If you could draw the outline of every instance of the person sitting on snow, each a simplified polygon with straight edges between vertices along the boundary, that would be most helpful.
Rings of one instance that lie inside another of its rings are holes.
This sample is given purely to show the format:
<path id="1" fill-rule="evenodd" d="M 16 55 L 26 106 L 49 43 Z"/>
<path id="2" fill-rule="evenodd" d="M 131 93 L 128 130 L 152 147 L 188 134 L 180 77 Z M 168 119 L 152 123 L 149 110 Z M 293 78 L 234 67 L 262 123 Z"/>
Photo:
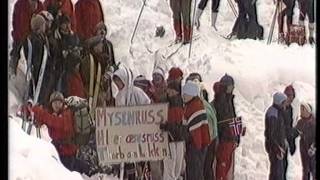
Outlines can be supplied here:
<path id="1" fill-rule="evenodd" d="M 36 106 L 32 107 L 32 111 L 34 115 L 35 120 L 38 125 L 46 124 L 48 128 L 50 137 L 52 138 L 52 143 L 56 148 L 59 154 L 60 159 L 63 165 L 67 168 L 72 171 L 77 171 L 81 173 L 86 173 L 90 170 L 86 163 L 75 158 L 78 148 L 74 143 L 73 139 L 75 135 L 74 119 L 72 111 L 66 106 L 64 97 L 61 92 L 55 91 L 50 96 L 50 105 L 49 109 L 45 109 L 41 106 Z"/>

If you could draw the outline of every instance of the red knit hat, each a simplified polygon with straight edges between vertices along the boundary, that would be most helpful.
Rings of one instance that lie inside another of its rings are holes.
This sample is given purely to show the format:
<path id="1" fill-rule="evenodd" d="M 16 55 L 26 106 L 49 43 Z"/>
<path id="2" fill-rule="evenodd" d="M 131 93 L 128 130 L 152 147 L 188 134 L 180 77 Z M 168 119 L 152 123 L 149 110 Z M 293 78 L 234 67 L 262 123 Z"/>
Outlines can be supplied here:
<path id="1" fill-rule="evenodd" d="M 168 80 L 174 80 L 180 77 L 183 77 L 183 73 L 181 69 L 177 67 L 178 68 L 172 67 L 169 71 L 169 75 Z"/>

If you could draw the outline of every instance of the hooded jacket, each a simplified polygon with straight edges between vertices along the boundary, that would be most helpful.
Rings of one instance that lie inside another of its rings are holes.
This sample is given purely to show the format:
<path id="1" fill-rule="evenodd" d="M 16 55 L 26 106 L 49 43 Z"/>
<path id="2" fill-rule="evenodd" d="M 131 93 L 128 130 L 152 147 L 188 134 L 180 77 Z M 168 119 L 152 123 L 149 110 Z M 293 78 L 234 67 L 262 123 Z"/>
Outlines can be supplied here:
<path id="1" fill-rule="evenodd" d="M 41 106 L 36 106 L 31 109 L 33 110 L 35 118 L 40 125 L 42 124 L 46 124 L 47 125 L 49 130 L 49 134 L 52 139 L 53 143 L 56 147 L 60 155 L 67 156 L 71 156 L 75 155 L 77 150 L 77 146 L 71 141 L 74 137 L 75 133 L 74 126 L 74 122 L 73 115 L 71 110 L 65 107 L 62 110 L 58 115 L 54 114 L 51 109 L 47 110 L 40 107 Z"/>
<path id="2" fill-rule="evenodd" d="M 139 88 L 133 85 L 133 75 L 131 70 L 127 68 L 119 68 L 114 74 L 114 76 L 118 76 L 120 78 L 124 85 L 123 89 L 119 90 L 119 91 L 115 99 L 115 102 L 116 106 L 130 106 L 139 105 L 150 104 L 151 102 L 148 96 Z"/>

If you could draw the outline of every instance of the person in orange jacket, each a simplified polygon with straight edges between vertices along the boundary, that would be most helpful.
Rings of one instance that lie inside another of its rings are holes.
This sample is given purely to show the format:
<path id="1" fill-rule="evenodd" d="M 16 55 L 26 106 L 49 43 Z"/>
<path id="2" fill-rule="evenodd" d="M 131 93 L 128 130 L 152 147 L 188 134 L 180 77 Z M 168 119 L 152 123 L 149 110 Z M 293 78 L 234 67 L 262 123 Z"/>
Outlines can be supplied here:
<path id="1" fill-rule="evenodd" d="M 76 4 L 75 5 L 75 11 L 77 26 L 77 31 L 76 31 L 80 38 L 80 39 L 84 41 L 96 35 L 96 34 L 95 30 L 98 23 L 103 22 L 104 22 L 104 17 L 102 8 L 99 0 L 78 0 Z"/>
<path id="2" fill-rule="evenodd" d="M 40 125 L 44 124 L 47 125 L 50 137 L 52 138 L 52 143 L 56 148 L 59 154 L 61 162 L 64 166 L 70 170 L 78 171 L 82 173 L 86 173 L 89 171 L 89 167 L 86 163 L 75 158 L 78 148 L 73 141 L 74 136 L 75 138 L 74 119 L 73 114 L 71 110 L 65 105 L 65 100 L 63 94 L 55 90 L 50 96 L 50 102 L 51 106 L 49 109 L 45 109 L 41 106 L 36 106 L 32 107 L 32 112 L 34 113 L 34 117 L 37 124 Z"/>
<path id="3" fill-rule="evenodd" d="M 33 14 L 36 14 L 43 10 L 43 4 L 38 0 L 17 0 L 17 1 L 14 6 L 13 12 L 12 23 L 12 32 L 11 32 L 13 40 L 12 49 L 10 53 L 10 58 L 9 65 L 10 69 L 9 69 L 12 74 L 16 75 L 17 68 L 19 59 L 20 59 L 20 52 L 22 45 L 26 39 L 27 37 L 31 32 L 31 25 L 30 27 L 31 19 Z"/>

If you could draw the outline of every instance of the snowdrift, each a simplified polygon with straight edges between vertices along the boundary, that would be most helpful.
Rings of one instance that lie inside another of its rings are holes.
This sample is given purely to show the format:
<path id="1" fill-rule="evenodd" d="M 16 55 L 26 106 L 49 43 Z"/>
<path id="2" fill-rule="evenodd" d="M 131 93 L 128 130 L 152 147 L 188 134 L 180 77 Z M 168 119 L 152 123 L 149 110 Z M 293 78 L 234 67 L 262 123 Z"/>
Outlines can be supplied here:
<path id="1" fill-rule="evenodd" d="M 266 40 L 257 41 L 251 40 L 241 40 L 227 41 L 219 35 L 227 35 L 231 30 L 235 19 L 226 1 L 221 0 L 217 22 L 218 32 L 214 32 L 210 27 L 210 1 L 201 18 L 201 26 L 199 31 L 194 31 L 200 38 L 192 43 L 192 55 L 189 60 L 188 55 L 189 46 L 184 46 L 173 56 L 169 59 L 163 59 L 161 55 L 167 55 L 169 42 L 173 40 L 174 36 L 171 19 L 171 11 L 167 0 L 147 0 L 145 9 L 141 17 L 137 32 L 131 45 L 130 41 L 134 26 L 143 1 L 121 0 L 101 0 L 108 29 L 108 38 L 113 42 L 116 60 L 133 69 L 135 75 L 144 74 L 150 79 L 155 62 L 167 70 L 173 66 L 179 66 L 184 72 L 185 76 L 192 72 L 198 72 L 202 75 L 211 101 L 213 96 L 212 85 L 226 73 L 230 74 L 235 79 L 235 102 L 237 115 L 241 116 L 247 128 L 246 136 L 241 139 L 241 145 L 236 149 L 235 180 L 245 180 L 268 179 L 269 163 L 267 155 L 264 149 L 264 114 L 267 108 L 271 105 L 272 95 L 275 91 L 283 91 L 286 85 L 292 84 L 296 90 L 296 98 L 293 103 L 294 107 L 294 124 L 298 120 L 300 100 L 306 100 L 314 104 L 315 98 L 315 50 L 313 46 L 307 45 L 301 47 L 295 44 L 288 46 L 278 45 L 275 41 L 270 45 L 266 45 Z M 81 178 L 78 173 L 71 172 L 60 166 L 58 161 L 51 157 L 57 154 L 48 142 L 28 136 L 22 132 L 18 123 L 9 119 L 9 127 L 10 135 L 9 144 L 11 149 L 15 149 L 10 155 L 10 178 L 23 177 L 31 179 L 63 179 L 62 175 L 71 179 Z M 264 28 L 264 34 L 267 38 L 274 9 L 273 1 L 257 1 L 258 20 Z M 297 138 L 297 150 L 294 156 L 289 156 L 289 164 L 287 176 L 289 180 L 293 180 L 301 177 L 301 165 L 298 140 Z M 10 102 L 9 111 L 13 113 L 20 101 L 19 89 L 22 85 L 23 80 L 18 80 L 9 91 Z M 161 24 L 166 30 L 164 38 L 155 38 L 155 27 Z M 51 172 L 57 172 L 45 178 L 40 171 Z M 31 148 L 40 146 L 41 152 L 34 154 Z M 297 8 L 295 8 L 294 24 L 297 22 Z M 12 9 L 15 0 L 10 0 L 10 9 Z M 32 171 L 25 170 L 26 165 L 32 167 Z M 48 165 L 37 164 L 37 160 Z M 41 161 L 35 155 L 41 156 Z M 98 178 L 99 174 L 91 178 Z M 8 17 L 11 18 L 11 10 Z M 276 40 L 276 28 L 274 34 Z M 151 53 L 158 51 L 158 54 Z M 74 4 L 78 0 L 73 0 Z M 20 145 L 20 141 L 25 142 Z"/>

